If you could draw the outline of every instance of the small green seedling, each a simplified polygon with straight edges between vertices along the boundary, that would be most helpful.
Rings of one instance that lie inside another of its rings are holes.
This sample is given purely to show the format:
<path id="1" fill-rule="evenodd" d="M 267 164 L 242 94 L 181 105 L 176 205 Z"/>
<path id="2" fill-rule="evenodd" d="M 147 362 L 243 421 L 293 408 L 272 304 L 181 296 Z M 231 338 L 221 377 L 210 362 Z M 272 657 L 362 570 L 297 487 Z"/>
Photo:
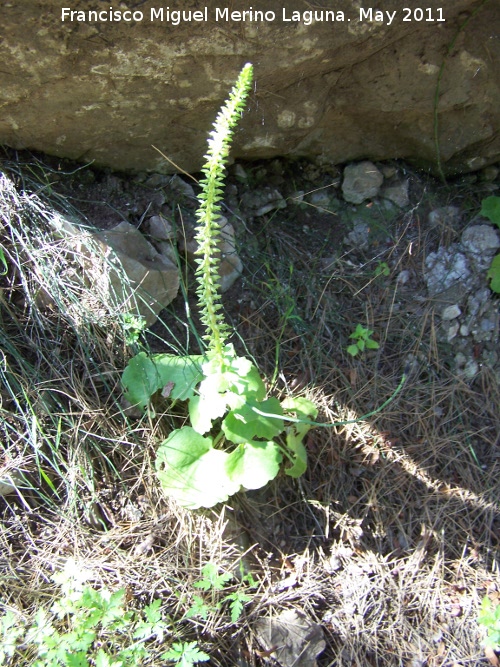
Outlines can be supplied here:
<path id="1" fill-rule="evenodd" d="M 16 652 L 16 644 L 21 640 L 25 633 L 25 629 L 20 616 L 9 610 L 0 619 L 0 665 L 9 665 Z"/>
<path id="2" fill-rule="evenodd" d="M 236 623 L 239 619 L 243 611 L 245 603 L 250 602 L 252 598 L 247 594 L 243 588 L 238 589 L 221 597 L 216 595 L 217 592 L 223 591 L 227 583 L 234 577 L 229 573 L 225 573 L 219 574 L 217 566 L 213 563 L 209 562 L 203 566 L 202 571 L 203 578 L 193 584 L 194 587 L 208 593 L 211 593 L 211 598 L 209 602 L 200 595 L 194 595 L 191 605 L 185 615 L 186 618 L 198 617 L 206 620 L 210 614 L 220 610 L 227 602 L 229 606 L 232 623 Z M 247 590 L 254 588 L 256 584 L 251 574 L 242 576 L 242 584 L 247 584 Z"/>
<path id="3" fill-rule="evenodd" d="M 210 656 L 198 648 L 197 642 L 174 642 L 170 650 L 162 655 L 162 659 L 173 663 L 179 667 L 192 667 L 197 663 L 209 661 Z"/>
<path id="4" fill-rule="evenodd" d="M 194 587 L 206 591 L 213 590 L 222 591 L 227 583 L 232 577 L 231 573 L 226 572 L 219 575 L 217 566 L 213 563 L 209 562 L 203 566 L 202 571 L 203 578 L 200 580 L 194 583 Z"/>
<path id="5" fill-rule="evenodd" d="M 250 602 L 252 598 L 240 590 L 238 590 L 230 594 L 225 597 L 225 601 L 229 602 L 229 604 L 231 615 L 231 622 L 236 623 L 239 619 L 243 611 L 245 603 Z"/>
<path id="6" fill-rule="evenodd" d="M 382 276 L 386 277 L 390 275 L 390 270 L 388 265 L 387 262 L 381 262 L 383 261 L 379 262 L 375 269 L 374 273 L 375 277 Z"/>
<path id="7" fill-rule="evenodd" d="M 482 206 L 480 214 L 487 218 L 500 228 L 500 197 L 496 196 L 492 196 L 485 198 L 482 202 Z M 490 286 L 493 291 L 500 294 L 500 255 L 497 255 L 493 260 L 486 277 L 491 281 Z"/>
<path id="8" fill-rule="evenodd" d="M 209 604 L 204 600 L 202 596 L 198 595 L 194 595 L 191 604 L 189 608 L 185 614 L 185 618 L 189 619 L 192 618 L 200 618 L 207 621 L 209 615 L 219 609 L 220 605 L 215 605 Z"/>
<path id="9" fill-rule="evenodd" d="M 493 603 L 490 598 L 485 597 L 482 602 L 478 618 L 478 623 L 484 627 L 487 631 L 487 636 L 483 643 L 485 647 L 490 648 L 496 651 L 500 649 L 500 604 Z"/>
<path id="10" fill-rule="evenodd" d="M 358 324 L 354 332 L 348 337 L 355 340 L 355 342 L 347 347 L 347 352 L 353 356 L 355 356 L 367 349 L 372 349 L 374 350 L 379 348 L 379 343 L 371 339 L 371 335 L 375 332 L 374 331 L 364 327 L 360 324 Z"/>
<path id="11" fill-rule="evenodd" d="M 126 313 L 122 316 L 123 324 L 123 329 L 125 337 L 125 341 L 127 345 L 131 346 L 137 343 L 141 334 L 146 326 L 146 320 L 141 316 L 130 313 Z"/>

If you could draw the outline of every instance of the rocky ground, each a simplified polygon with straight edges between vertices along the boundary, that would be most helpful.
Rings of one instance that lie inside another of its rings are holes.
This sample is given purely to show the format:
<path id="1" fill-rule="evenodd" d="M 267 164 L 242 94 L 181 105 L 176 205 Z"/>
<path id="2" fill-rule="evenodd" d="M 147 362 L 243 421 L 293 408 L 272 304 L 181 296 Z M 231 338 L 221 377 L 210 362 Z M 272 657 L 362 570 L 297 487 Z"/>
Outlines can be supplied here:
<path id="1" fill-rule="evenodd" d="M 291 246 L 311 272 L 327 280 L 335 276 L 340 266 L 347 268 L 348 274 L 371 277 L 363 295 L 369 304 L 371 288 L 390 283 L 394 288 L 393 311 L 416 319 L 432 303 L 437 339 L 447 352 L 447 362 L 456 374 L 473 381 L 483 365 L 494 370 L 500 380 L 498 351 L 498 301 L 489 288 L 486 273 L 500 245 L 500 233 L 487 219 L 480 217 L 481 199 L 499 191 L 498 167 L 493 166 L 445 185 L 402 164 L 374 164 L 367 161 L 340 168 L 331 165 L 276 160 L 266 163 L 232 165 L 224 203 L 223 292 L 230 290 L 225 305 L 234 322 L 241 318 L 242 305 L 251 298 L 247 285 L 258 283 L 261 269 L 254 261 L 260 255 L 259 240 L 270 231 Z M 189 175 L 126 177 L 83 169 L 68 177 L 53 173 L 49 177 L 53 188 L 66 197 L 92 226 L 107 230 L 125 221 L 138 229 L 160 254 L 173 261 L 173 246 L 192 260 L 197 184 Z M 283 292 L 288 278 L 280 275 L 281 266 L 289 261 L 275 247 L 267 258 Z M 288 270 L 293 275 L 293 258 Z"/>
<path id="2" fill-rule="evenodd" d="M 66 537 L 51 513 L 33 512 L 0 499 L 10 538 L 10 562 L 28 581 L 30 557 L 41 571 L 71 551 L 72 545 L 111 578 L 126 583 L 137 600 L 159 595 L 175 616 L 181 604 L 177 588 L 187 596 L 203 562 L 216 559 L 221 568 L 232 571 L 243 556 L 260 584 L 240 621 L 232 625 L 222 611 L 204 620 L 180 620 L 187 637 L 209 652 L 214 665 L 280 665 L 447 667 L 497 664 L 483 652 L 476 614 L 483 596 L 499 596 L 500 508 L 498 504 L 500 379 L 498 297 L 489 290 L 486 272 L 500 245 L 499 231 L 479 214 L 482 199 L 500 191 L 499 169 L 494 166 L 445 184 L 402 163 L 373 164 L 367 161 L 342 167 L 300 160 L 231 165 L 222 212 L 227 221 L 224 307 L 235 334 L 235 345 L 253 356 L 275 392 L 304 392 L 318 402 L 322 422 L 346 422 L 334 428 L 314 429 L 308 437 L 309 470 L 298 483 L 282 476 L 261 491 L 238 495 L 226 508 L 204 513 L 185 513 L 164 500 L 150 471 L 155 438 L 133 447 L 134 434 L 161 431 L 161 425 L 132 422 L 125 434 L 126 452 L 112 447 L 106 454 L 123 476 L 115 483 L 109 470 L 91 492 L 82 485 L 75 508 L 82 521 L 76 537 L 61 518 Z M 197 323 L 190 258 L 198 185 L 188 174 L 127 176 L 31 156 L 7 155 L 3 167 L 19 185 L 37 192 L 68 217 L 103 233 L 127 222 L 151 244 L 146 262 L 158 254 L 182 267 L 178 294 L 146 334 L 152 350 L 199 350 L 186 324 L 188 315 Z M 369 331 L 378 346 L 353 356 L 347 351 L 358 324 Z M 380 408 L 396 389 L 404 372 L 408 378 L 396 398 L 369 419 L 359 417 Z M 293 627 L 298 640 L 291 639 L 285 628 Z M 101 420 L 97 407 L 87 418 Z M 287 650 L 277 650 L 278 637 Z"/>

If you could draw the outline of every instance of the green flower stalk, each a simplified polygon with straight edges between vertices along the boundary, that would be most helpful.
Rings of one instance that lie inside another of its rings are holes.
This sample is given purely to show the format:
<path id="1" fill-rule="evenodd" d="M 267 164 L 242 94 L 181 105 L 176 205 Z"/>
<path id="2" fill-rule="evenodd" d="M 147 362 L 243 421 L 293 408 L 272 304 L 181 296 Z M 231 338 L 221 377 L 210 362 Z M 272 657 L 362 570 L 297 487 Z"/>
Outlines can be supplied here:
<path id="1" fill-rule="evenodd" d="M 246 99 L 250 89 L 253 75 L 253 68 L 251 64 L 245 64 L 226 102 L 217 116 L 208 141 L 208 151 L 205 157 L 207 161 L 202 169 L 204 177 L 200 182 L 203 188 L 199 198 L 200 204 L 197 214 L 199 222 L 195 238 L 198 243 L 196 276 L 198 284 L 197 293 L 200 313 L 206 332 L 204 337 L 208 344 L 208 350 L 215 354 L 215 358 L 223 364 L 224 343 L 229 333 L 229 329 L 219 311 L 222 309 L 220 291 L 220 279 L 218 271 L 220 260 L 218 242 L 221 230 L 219 220 L 220 204 L 223 194 L 224 174 L 234 129 L 244 109 Z"/>

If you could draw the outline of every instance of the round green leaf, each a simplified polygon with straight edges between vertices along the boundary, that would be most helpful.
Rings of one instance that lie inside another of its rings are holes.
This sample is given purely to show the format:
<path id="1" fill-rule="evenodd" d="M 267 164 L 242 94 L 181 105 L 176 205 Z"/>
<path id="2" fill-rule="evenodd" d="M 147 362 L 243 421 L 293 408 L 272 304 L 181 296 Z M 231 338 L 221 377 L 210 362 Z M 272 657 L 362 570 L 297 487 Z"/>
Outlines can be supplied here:
<path id="1" fill-rule="evenodd" d="M 212 428 L 212 421 L 225 415 L 226 409 L 226 400 L 225 395 L 215 392 L 210 395 L 202 395 L 192 397 L 189 402 L 189 413 L 191 424 L 196 431 L 201 434 L 207 433 Z"/>
<path id="2" fill-rule="evenodd" d="M 222 428 L 227 438 L 235 443 L 244 443 L 259 438 L 266 440 L 271 440 L 278 435 L 284 430 L 284 423 L 280 416 L 283 415 L 283 411 L 277 398 L 272 397 L 264 401 L 257 401 L 250 399 L 240 408 L 233 410 L 227 415 L 222 424 Z M 270 415 L 276 415 L 276 417 L 268 416 L 264 416 L 253 410 L 253 408 Z"/>
<path id="3" fill-rule="evenodd" d="M 187 426 L 173 432 L 160 446 L 157 453 L 156 466 L 157 474 L 163 488 L 167 494 L 173 497 L 182 505 L 190 509 L 196 509 L 200 507 L 210 507 L 220 502 L 226 501 L 228 497 L 239 490 L 239 484 L 231 480 L 226 470 L 226 465 L 229 454 L 222 451 L 213 449 L 211 439 L 203 437 L 192 428 Z"/>
<path id="4" fill-rule="evenodd" d="M 500 227 L 500 197 L 495 195 L 485 198 L 482 202 L 482 206 L 480 214 L 488 218 L 492 222 Z"/>
<path id="5" fill-rule="evenodd" d="M 152 395 L 167 384 L 171 382 L 170 399 L 175 400 L 185 400 L 194 395 L 194 389 L 203 377 L 201 371 L 201 356 L 195 355 L 182 357 L 166 354 L 160 354 L 150 357 L 144 352 L 140 352 L 130 360 L 122 375 L 122 383 L 125 389 L 124 396 L 132 405 L 136 405 L 145 411 L 149 404 Z"/>
<path id="6" fill-rule="evenodd" d="M 490 268 L 487 273 L 487 276 L 490 280 L 490 286 L 493 291 L 500 294 L 500 255 L 497 255 L 493 260 Z"/>
<path id="7" fill-rule="evenodd" d="M 229 455 L 226 464 L 226 468 L 228 475 L 233 482 L 246 489 L 255 489 L 260 488 L 277 476 L 282 459 L 282 455 L 278 446 L 273 441 L 267 442 L 249 442 L 241 444 Z"/>

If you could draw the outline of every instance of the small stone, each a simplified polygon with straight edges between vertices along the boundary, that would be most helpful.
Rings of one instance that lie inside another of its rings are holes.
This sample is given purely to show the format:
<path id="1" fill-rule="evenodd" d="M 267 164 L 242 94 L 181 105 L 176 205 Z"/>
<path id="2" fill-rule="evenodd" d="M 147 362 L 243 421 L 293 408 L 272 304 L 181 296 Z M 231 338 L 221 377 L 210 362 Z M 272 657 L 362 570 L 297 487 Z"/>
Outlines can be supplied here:
<path id="1" fill-rule="evenodd" d="M 173 175 L 169 184 L 172 190 L 178 194 L 190 199 L 196 199 L 193 187 L 191 184 L 185 181 L 176 174 Z"/>
<path id="2" fill-rule="evenodd" d="M 482 359 L 483 363 L 487 365 L 490 368 L 494 368 L 498 361 L 499 357 L 497 350 L 489 350 L 485 349 L 482 354 Z"/>
<path id="3" fill-rule="evenodd" d="M 147 223 L 147 230 L 153 241 L 167 241 L 175 238 L 175 234 L 171 222 L 162 216 L 160 214 L 150 217 Z"/>
<path id="4" fill-rule="evenodd" d="M 453 244 L 447 248 L 441 247 L 435 252 L 430 253 L 425 260 L 424 278 L 430 295 L 434 296 L 446 290 L 459 284 L 468 287 L 469 278 L 471 273 L 468 260 L 464 253 L 460 252 L 458 244 Z"/>
<path id="5" fill-rule="evenodd" d="M 255 211 L 255 216 L 260 217 L 272 211 L 272 210 L 283 209 L 287 207 L 286 201 L 282 197 L 278 191 L 274 191 L 276 194 L 276 196 L 260 207 Z"/>
<path id="6" fill-rule="evenodd" d="M 155 242 L 155 246 L 160 255 L 172 262 L 173 264 L 177 265 L 178 261 L 178 256 L 175 248 L 171 241 L 159 241 Z"/>
<path id="7" fill-rule="evenodd" d="M 375 198 L 378 194 L 384 179 L 383 175 L 371 161 L 365 161 L 357 164 L 347 166 L 344 171 L 344 177 L 342 185 L 343 196 L 346 201 L 356 204 L 360 204 L 365 200 Z"/>
<path id="8" fill-rule="evenodd" d="M 458 374 L 467 379 L 473 379 L 479 371 L 479 364 L 472 357 L 468 358 L 466 355 L 460 352 L 455 355 L 455 361 L 457 372 Z"/>
<path id="9" fill-rule="evenodd" d="M 461 216 L 461 212 L 459 208 L 454 206 L 446 206 L 435 209 L 428 214 L 428 222 L 430 227 L 437 228 L 445 228 L 450 227 L 456 230 L 456 225 L 460 222 Z"/>
<path id="10" fill-rule="evenodd" d="M 404 285 L 408 283 L 410 279 L 411 275 L 409 270 L 402 270 L 398 275 L 396 279 L 396 281 L 402 285 Z"/>
<path id="11" fill-rule="evenodd" d="M 246 192 L 242 197 L 241 202 L 242 206 L 252 215 L 258 217 L 262 216 L 276 209 L 282 209 L 286 208 L 287 204 L 280 192 L 274 188 L 261 188 L 263 189 Z"/>
<path id="12" fill-rule="evenodd" d="M 382 165 L 381 169 L 380 169 L 385 179 L 390 179 L 394 177 L 397 173 L 397 169 L 393 166 L 387 165 Z"/>
<path id="13" fill-rule="evenodd" d="M 149 176 L 145 182 L 145 186 L 152 188 L 159 188 L 164 187 L 168 185 L 172 177 L 161 174 L 155 173 Z"/>
<path id="14" fill-rule="evenodd" d="M 457 322 L 451 322 L 448 329 L 447 334 L 447 342 L 451 342 L 457 335 L 459 330 L 459 323 Z"/>
<path id="15" fill-rule="evenodd" d="M 495 321 L 487 318 L 485 318 L 480 321 L 480 330 L 483 332 L 490 332 L 495 330 L 496 326 L 496 325 Z"/>
<path id="16" fill-rule="evenodd" d="M 496 229 L 489 225 L 474 225 L 468 228 L 463 232 L 461 241 L 465 251 L 482 256 L 487 255 L 487 262 L 489 263 L 491 257 L 500 247 L 500 238 Z"/>
<path id="17" fill-rule="evenodd" d="M 408 192 L 409 188 L 409 181 L 406 180 L 401 182 L 385 186 L 381 191 L 380 195 L 385 199 L 389 200 L 401 208 L 406 208 L 409 204 L 409 196 Z"/>
<path id="18" fill-rule="evenodd" d="M 458 317 L 462 314 L 460 307 L 456 304 L 445 307 L 441 315 L 443 321 L 450 321 Z"/>
<path id="19" fill-rule="evenodd" d="M 293 192 L 288 198 L 289 203 L 297 205 L 303 202 L 304 200 L 304 194 L 305 194 L 303 190 L 300 190 Z"/>
<path id="20" fill-rule="evenodd" d="M 499 170 L 495 165 L 491 165 L 481 170 L 480 176 L 482 181 L 487 182 L 491 182 L 495 181 L 499 174 Z"/>
<path id="21" fill-rule="evenodd" d="M 477 290 L 477 291 L 469 296 L 467 302 L 467 307 L 469 316 L 473 317 L 477 315 L 480 311 L 483 311 L 485 304 L 489 301 L 490 292 L 488 288 Z"/>
<path id="22" fill-rule="evenodd" d="M 308 198 L 309 203 L 315 206 L 323 207 L 328 206 L 330 202 L 330 198 L 328 193 L 326 189 L 322 189 L 314 192 L 309 195 Z"/>
<path id="23" fill-rule="evenodd" d="M 322 653 L 326 646 L 322 627 L 311 620 L 304 614 L 292 609 L 286 609 L 276 616 L 258 619 L 254 626 L 254 632 L 259 642 L 266 651 L 271 651 L 276 662 L 283 667 L 316 667 L 317 663 L 316 658 Z"/>
<path id="24" fill-rule="evenodd" d="M 370 229 L 368 224 L 364 222 L 355 222 L 353 229 L 347 236 L 344 240 L 345 243 L 359 249 L 365 249 L 368 247 L 368 243 L 369 233 Z"/>
<path id="25" fill-rule="evenodd" d="M 248 179 L 248 175 L 246 171 L 241 164 L 240 165 L 239 163 L 234 166 L 233 171 L 235 178 L 241 182 L 246 182 Z"/>
<path id="26" fill-rule="evenodd" d="M 464 324 L 462 324 L 459 331 L 461 336 L 466 337 L 469 335 L 470 331 L 468 326 Z"/>
<path id="27" fill-rule="evenodd" d="M 16 492 L 18 488 L 23 488 L 23 476 L 19 469 L 12 469 L 11 470 L 0 475 L 0 496 L 4 496 L 9 495 Z"/>
<path id="28" fill-rule="evenodd" d="M 473 359 L 469 359 L 466 363 L 463 369 L 463 373 L 464 377 L 468 379 L 472 379 L 476 376 L 479 371 L 479 364 Z"/>

